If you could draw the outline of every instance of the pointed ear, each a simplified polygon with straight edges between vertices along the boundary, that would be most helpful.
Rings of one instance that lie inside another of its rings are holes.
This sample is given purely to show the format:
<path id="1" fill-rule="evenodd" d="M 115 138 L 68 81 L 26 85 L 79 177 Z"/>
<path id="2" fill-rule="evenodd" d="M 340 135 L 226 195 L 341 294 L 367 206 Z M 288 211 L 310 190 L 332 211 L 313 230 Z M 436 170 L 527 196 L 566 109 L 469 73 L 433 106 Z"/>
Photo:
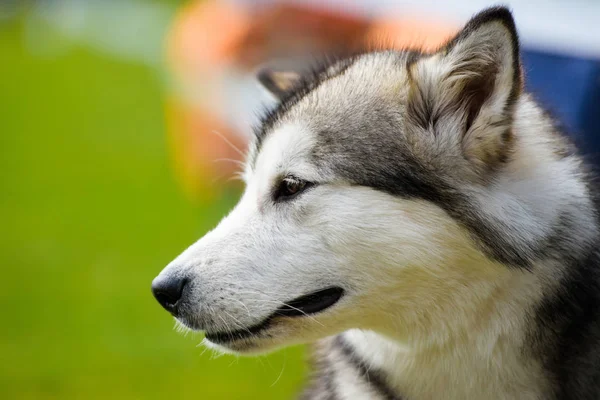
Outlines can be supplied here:
<path id="1" fill-rule="evenodd" d="M 505 159 L 512 139 L 511 127 L 513 106 L 521 93 L 522 83 L 518 38 L 513 17 L 508 9 L 501 7 L 488 9 L 474 16 L 459 33 L 437 53 L 417 60 L 407 67 L 411 83 L 409 98 L 409 113 L 418 123 L 426 128 L 435 128 L 436 124 L 443 125 L 444 134 L 459 134 L 465 156 L 480 167 L 491 166 Z"/>
<path id="2" fill-rule="evenodd" d="M 301 78 L 299 73 L 291 71 L 277 71 L 266 67 L 259 70 L 257 74 L 258 81 L 272 94 L 279 99 L 280 99 L 291 90 L 300 82 Z"/>

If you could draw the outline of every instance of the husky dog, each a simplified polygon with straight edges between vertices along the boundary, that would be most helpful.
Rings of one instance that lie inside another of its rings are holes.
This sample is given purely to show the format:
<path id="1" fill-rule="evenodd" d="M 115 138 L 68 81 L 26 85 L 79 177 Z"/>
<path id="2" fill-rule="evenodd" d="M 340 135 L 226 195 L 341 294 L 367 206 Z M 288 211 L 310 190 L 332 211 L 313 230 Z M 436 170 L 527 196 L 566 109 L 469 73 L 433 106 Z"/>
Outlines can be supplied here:
<path id="1" fill-rule="evenodd" d="M 279 105 L 265 116 L 250 149 L 244 176 L 247 187 L 239 203 L 218 226 L 175 259 L 153 282 L 153 291 L 159 302 L 189 329 L 205 331 L 206 345 L 228 352 L 255 354 L 294 344 L 315 342 L 314 377 L 304 396 L 308 399 L 600 399 L 600 265 L 598 211 L 586 166 L 548 116 L 524 90 L 518 38 L 513 18 L 506 8 L 490 8 L 473 17 L 459 34 L 436 52 L 373 51 L 338 60 L 308 74 L 267 70 L 259 74 L 260 81 L 280 99 Z"/>

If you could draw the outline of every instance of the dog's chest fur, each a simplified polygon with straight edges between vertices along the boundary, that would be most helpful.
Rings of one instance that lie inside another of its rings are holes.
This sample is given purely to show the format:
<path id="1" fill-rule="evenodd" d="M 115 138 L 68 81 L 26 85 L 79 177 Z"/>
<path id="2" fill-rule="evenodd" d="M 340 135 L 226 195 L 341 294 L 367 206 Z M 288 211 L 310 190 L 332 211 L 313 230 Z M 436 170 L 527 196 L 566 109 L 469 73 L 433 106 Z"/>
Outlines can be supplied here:
<path id="1" fill-rule="evenodd" d="M 322 341 L 318 344 L 315 354 L 316 373 L 312 384 L 303 395 L 303 399 L 327 400 L 358 399 L 410 400 L 441 399 L 539 399 L 548 398 L 549 386 L 541 365 L 532 359 L 524 357 L 523 352 L 500 340 L 490 350 L 491 358 L 483 357 L 474 349 L 462 348 L 423 352 L 417 355 L 374 333 L 355 330 Z"/>

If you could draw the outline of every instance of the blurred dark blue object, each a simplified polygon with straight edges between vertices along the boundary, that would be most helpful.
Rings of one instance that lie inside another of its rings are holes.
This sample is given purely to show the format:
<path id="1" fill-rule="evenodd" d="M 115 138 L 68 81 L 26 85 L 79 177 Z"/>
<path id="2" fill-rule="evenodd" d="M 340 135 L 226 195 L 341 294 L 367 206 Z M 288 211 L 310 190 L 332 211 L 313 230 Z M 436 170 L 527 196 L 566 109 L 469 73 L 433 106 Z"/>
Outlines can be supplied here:
<path id="1" fill-rule="evenodd" d="M 577 58 L 533 50 L 525 49 L 523 56 L 527 87 L 536 97 L 563 125 L 567 132 L 595 165 L 600 168 L 600 60 Z"/>

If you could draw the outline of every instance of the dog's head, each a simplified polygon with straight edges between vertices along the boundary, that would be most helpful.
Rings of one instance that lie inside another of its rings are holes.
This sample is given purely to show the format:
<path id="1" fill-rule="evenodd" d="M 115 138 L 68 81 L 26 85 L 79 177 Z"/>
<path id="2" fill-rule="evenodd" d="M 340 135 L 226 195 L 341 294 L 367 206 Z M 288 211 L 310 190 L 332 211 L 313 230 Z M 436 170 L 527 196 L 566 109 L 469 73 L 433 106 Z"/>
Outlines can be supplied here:
<path id="1" fill-rule="evenodd" d="M 308 342 L 352 328 L 369 329 L 407 339 L 414 334 L 426 335 L 445 326 L 448 318 L 469 317 L 471 300 L 494 290 L 496 283 L 531 264 L 544 225 L 520 209 L 522 203 L 502 192 L 506 173 L 520 173 L 513 161 L 515 142 L 514 117 L 522 87 L 517 34 L 509 10 L 494 7 L 474 17 L 458 35 L 435 53 L 388 51 L 371 52 L 340 60 L 308 75 L 263 70 L 258 79 L 281 100 L 279 106 L 265 117 L 249 152 L 245 173 L 246 189 L 238 205 L 219 225 L 176 258 L 152 283 L 156 297 L 184 326 L 205 331 L 207 341 L 225 350 L 247 353 L 265 351 L 286 345 Z M 539 209 L 540 221 L 552 213 Z"/>

